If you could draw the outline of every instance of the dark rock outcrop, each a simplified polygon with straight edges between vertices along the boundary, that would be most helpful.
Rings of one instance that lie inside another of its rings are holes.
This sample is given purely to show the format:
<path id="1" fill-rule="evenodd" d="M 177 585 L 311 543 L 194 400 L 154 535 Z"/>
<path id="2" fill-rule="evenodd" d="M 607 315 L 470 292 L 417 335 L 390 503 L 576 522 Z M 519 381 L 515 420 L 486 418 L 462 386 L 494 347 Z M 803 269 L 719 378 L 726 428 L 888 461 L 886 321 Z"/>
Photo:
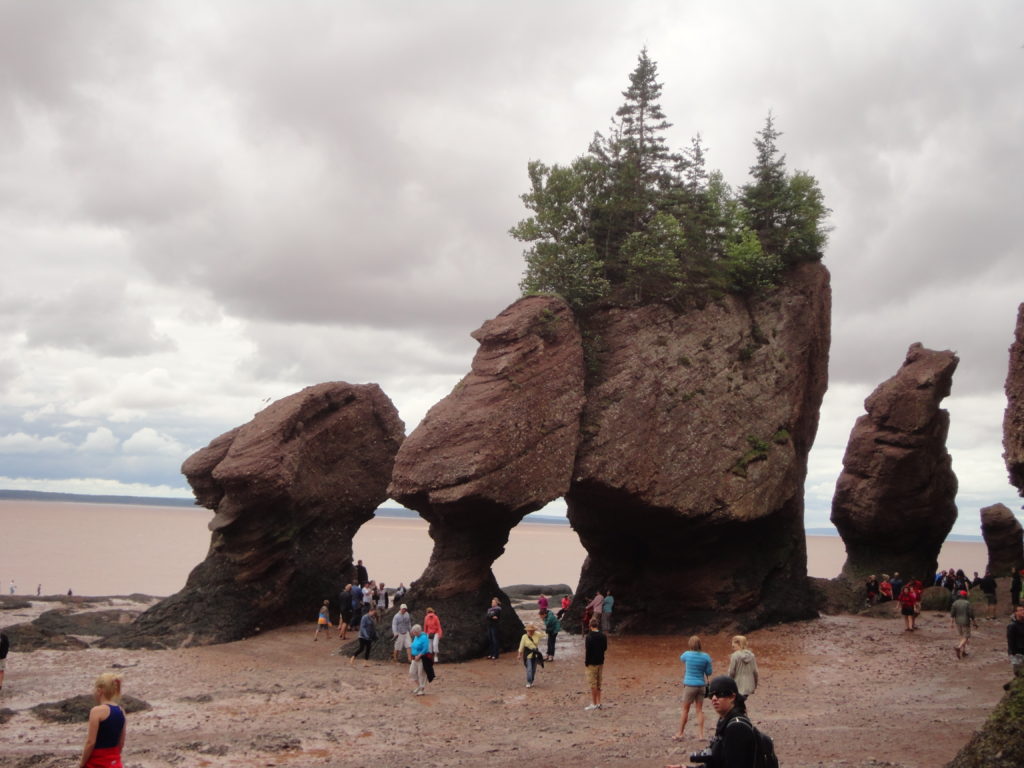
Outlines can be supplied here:
<path id="1" fill-rule="evenodd" d="M 981 730 L 975 733 L 946 768 L 1020 768 L 1024 763 L 1024 676 L 1018 676 L 1011 682 L 1008 692 L 996 707 Z"/>
<path id="2" fill-rule="evenodd" d="M 96 702 L 93 696 L 88 694 L 83 694 L 56 702 L 41 703 L 32 707 L 31 711 L 40 718 L 49 722 L 66 723 L 83 723 L 88 721 L 90 712 Z M 124 695 L 121 700 L 121 705 L 126 713 L 131 714 L 151 710 L 151 705 L 147 702 L 132 696 Z"/>
<path id="3" fill-rule="evenodd" d="M 955 497 L 958 485 L 946 444 L 950 414 L 938 406 L 949 393 L 959 358 L 951 351 L 932 351 L 915 342 L 909 349 L 904 363 L 896 375 L 879 385 L 865 401 L 866 414 L 860 417 L 853 428 L 843 462 L 844 469 L 837 482 L 831 517 L 846 545 L 847 557 L 842 576 L 857 583 L 868 574 L 898 571 L 906 578 L 918 577 L 927 583 L 936 570 L 938 553 L 957 516 Z"/>
<path id="4" fill-rule="evenodd" d="M 583 600 L 608 587 L 616 597 L 615 623 L 622 631 L 667 632 L 731 625 L 746 629 L 768 622 L 815 617 L 815 600 L 806 577 L 806 549 L 803 522 L 803 490 L 808 454 L 816 434 L 820 404 L 826 388 L 830 330 L 829 272 L 820 264 L 806 264 L 793 271 L 782 286 L 765 298 L 748 302 L 732 296 L 681 315 L 661 305 L 601 311 L 588 322 L 596 350 L 572 486 L 567 496 L 569 517 L 588 553 L 570 616 L 578 618 Z"/>
<path id="5" fill-rule="evenodd" d="M 523 628 L 491 572 L 491 564 L 502 554 L 510 531 L 523 517 L 567 492 L 579 434 L 579 423 L 584 397 L 584 374 L 581 338 L 571 309 L 557 297 L 522 298 L 472 334 L 480 343 L 469 373 L 446 398 L 434 406 L 401 447 L 396 460 L 388 495 L 426 518 L 434 547 L 428 566 L 404 600 L 418 617 L 427 606 L 434 607 L 444 624 L 459 631 L 446 633 L 444 655 L 451 660 L 483 655 L 486 646 L 485 613 L 494 595 L 503 603 L 501 634 L 505 649 L 517 643 Z M 390 652 L 384 643 L 378 643 L 378 653 Z"/>
<path id="6" fill-rule="evenodd" d="M 1011 484 L 1015 486 L 1020 494 L 1024 496 L 1024 302 L 1019 307 L 1014 341 L 1009 349 L 1009 366 L 1005 386 L 1007 405 L 1004 413 L 1003 434 L 1004 456 Z"/>
<path id="7" fill-rule="evenodd" d="M 39 626 L 33 622 L 29 622 L 9 626 L 4 630 L 9 638 L 12 650 L 24 653 L 40 650 L 84 650 L 90 646 L 85 642 L 62 632 Z"/>
<path id="8" fill-rule="evenodd" d="M 312 386 L 271 404 L 250 422 L 219 437 L 185 461 L 182 470 L 194 490 L 198 503 L 213 510 L 211 545 L 206 559 L 192 571 L 184 589 L 143 613 L 127 632 L 109 639 L 103 644 L 136 647 L 162 647 L 232 641 L 266 629 L 310 619 L 323 598 L 333 597 L 352 572 L 352 537 L 387 497 L 386 489 L 395 457 L 405 432 L 394 406 L 378 386 L 332 382 Z"/>
<path id="9" fill-rule="evenodd" d="M 1012 511 L 1004 505 L 998 503 L 980 510 L 982 534 L 988 550 L 988 559 L 987 570 L 994 576 L 1004 576 L 1012 569 L 1024 568 L 1024 529 Z"/>

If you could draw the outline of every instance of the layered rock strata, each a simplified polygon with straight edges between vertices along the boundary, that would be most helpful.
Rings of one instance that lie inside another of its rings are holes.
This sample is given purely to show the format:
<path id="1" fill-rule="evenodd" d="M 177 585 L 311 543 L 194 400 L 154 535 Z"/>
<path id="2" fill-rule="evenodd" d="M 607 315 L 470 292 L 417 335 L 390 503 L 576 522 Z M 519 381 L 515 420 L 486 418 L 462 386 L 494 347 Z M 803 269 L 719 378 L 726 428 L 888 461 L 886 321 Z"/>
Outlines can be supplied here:
<path id="1" fill-rule="evenodd" d="M 247 424 L 225 433 L 186 460 L 182 468 L 200 504 L 214 511 L 210 549 L 205 560 L 192 570 L 184 589 L 143 613 L 125 634 L 110 639 L 106 644 L 146 647 L 163 647 L 232 641 L 263 630 L 311 619 L 323 599 L 334 596 L 352 571 L 352 537 L 387 497 L 386 489 L 396 455 L 404 437 L 404 427 L 393 404 L 378 386 L 333 382 L 314 385 L 270 405 Z"/>
<path id="2" fill-rule="evenodd" d="M 1024 568 L 1024 531 L 1020 522 L 1009 508 L 998 503 L 981 509 L 981 529 L 988 553 L 987 570 L 993 575 L 998 577 L 1010 574 L 1011 570 Z"/>
<path id="3" fill-rule="evenodd" d="M 1004 414 L 1003 433 L 1004 457 L 1009 475 L 1010 483 L 1016 487 L 1021 495 L 1024 495 L 1024 302 L 1019 307 L 1014 340 L 1009 351 L 1009 367 L 1005 385 L 1007 404 Z"/>
<path id="4" fill-rule="evenodd" d="M 732 296 L 681 315 L 662 305 L 601 311 L 588 320 L 592 351 L 591 378 L 571 487 L 567 496 L 569 518 L 587 551 L 571 616 L 579 617 L 584 599 L 609 588 L 616 597 L 614 623 L 624 631 L 663 633 L 728 625 L 749 628 L 768 622 L 816 616 L 815 602 L 806 577 L 806 551 L 803 521 L 803 484 L 826 384 L 830 334 L 829 272 L 820 264 L 806 264 L 793 271 L 782 286 L 765 298 L 747 301 Z"/>
<path id="5" fill-rule="evenodd" d="M 865 401 L 866 414 L 860 416 L 853 427 L 834 495 L 831 518 L 844 541 L 848 556 L 841 575 L 856 582 L 869 574 L 900 572 L 905 578 L 918 577 L 926 582 L 936 571 L 938 553 L 957 516 L 955 501 L 958 484 L 946 446 L 950 414 L 938 406 L 951 391 L 952 377 L 960 359 L 951 351 L 933 351 L 917 343 L 910 345 L 905 361 L 895 376 L 880 384 Z"/>
<path id="6" fill-rule="evenodd" d="M 584 373 L 581 337 L 571 309 L 558 297 L 522 298 L 472 334 L 480 344 L 469 374 L 433 408 L 405 441 L 396 459 L 389 495 L 427 520 L 434 548 L 425 572 L 413 585 L 405 601 L 415 615 L 432 606 L 449 629 L 444 640 L 444 657 L 453 660 L 486 654 L 485 614 L 492 597 L 498 596 L 503 606 L 501 629 L 502 646 L 507 649 L 517 644 L 523 628 L 492 574 L 491 565 L 503 552 L 510 531 L 526 514 L 565 494 L 569 486 L 584 397 Z M 387 643 L 378 643 L 378 654 L 388 652 Z"/>

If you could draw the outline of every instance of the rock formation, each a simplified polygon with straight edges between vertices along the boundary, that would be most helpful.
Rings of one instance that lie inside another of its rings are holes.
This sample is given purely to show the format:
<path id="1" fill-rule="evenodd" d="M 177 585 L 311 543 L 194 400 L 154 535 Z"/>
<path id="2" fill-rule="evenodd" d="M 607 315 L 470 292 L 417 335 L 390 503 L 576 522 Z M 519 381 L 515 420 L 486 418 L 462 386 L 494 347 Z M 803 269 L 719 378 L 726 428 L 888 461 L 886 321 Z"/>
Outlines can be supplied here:
<path id="1" fill-rule="evenodd" d="M 1024 568 L 1024 533 L 1020 522 L 1009 508 L 1002 504 L 998 503 L 981 509 L 981 529 L 988 552 L 987 570 L 996 577 L 1007 575 L 1014 568 Z"/>
<path id="2" fill-rule="evenodd" d="M 953 351 L 932 351 L 917 343 L 910 345 L 905 361 L 897 374 L 878 386 L 865 402 L 866 414 L 861 416 L 853 427 L 835 492 L 831 517 L 844 541 L 848 553 L 842 577 L 856 581 L 872 573 L 899 571 L 905 578 L 916 577 L 925 580 L 936 572 L 938 553 L 957 516 L 955 497 L 958 486 L 946 445 L 950 414 L 938 406 L 950 392 L 952 377 L 959 361 Z"/>
<path id="3" fill-rule="evenodd" d="M 1017 488 L 1020 494 L 1024 496 L 1024 302 L 1019 307 L 1014 341 L 1009 350 L 1009 369 L 1005 384 L 1007 406 L 1004 413 L 1003 434 L 1004 456 L 1011 484 Z"/>
<path id="4" fill-rule="evenodd" d="M 427 519 L 434 547 L 428 566 L 404 600 L 418 616 L 426 606 L 434 607 L 446 626 L 459 629 L 445 633 L 445 658 L 456 659 L 482 655 L 485 650 L 485 611 L 495 595 L 504 603 L 501 632 L 504 648 L 517 643 L 523 627 L 494 579 L 490 566 L 503 552 L 510 531 L 523 517 L 567 492 L 578 439 L 584 376 L 581 338 L 571 309 L 557 297 L 522 298 L 472 334 L 480 344 L 469 373 L 447 397 L 433 407 L 403 445 L 396 459 L 389 495 Z"/>
<path id="5" fill-rule="evenodd" d="M 385 499 L 394 459 L 404 436 L 404 426 L 390 400 L 376 384 L 361 385 L 333 382 L 312 386 L 271 404 L 250 422 L 219 437 L 185 461 L 182 470 L 194 490 L 198 503 L 213 510 L 211 545 L 206 559 L 192 571 L 184 589 L 143 613 L 125 634 L 110 639 L 104 644 L 153 647 L 224 642 L 243 638 L 258 631 L 310 619 L 323 598 L 333 597 L 352 570 L 352 537 Z"/>
<path id="6" fill-rule="evenodd" d="M 729 624 L 748 629 L 766 622 L 810 617 L 817 614 L 806 576 L 806 549 L 803 522 L 803 484 L 826 385 L 830 330 L 829 272 L 820 264 L 806 264 L 793 271 L 782 286 L 766 298 L 748 301 L 732 296 L 681 315 L 662 305 L 600 311 L 587 322 L 595 347 L 579 450 L 567 499 L 570 519 L 588 553 L 571 615 L 578 617 L 583 599 L 609 587 L 616 597 L 615 624 L 626 631 L 669 632 Z"/>

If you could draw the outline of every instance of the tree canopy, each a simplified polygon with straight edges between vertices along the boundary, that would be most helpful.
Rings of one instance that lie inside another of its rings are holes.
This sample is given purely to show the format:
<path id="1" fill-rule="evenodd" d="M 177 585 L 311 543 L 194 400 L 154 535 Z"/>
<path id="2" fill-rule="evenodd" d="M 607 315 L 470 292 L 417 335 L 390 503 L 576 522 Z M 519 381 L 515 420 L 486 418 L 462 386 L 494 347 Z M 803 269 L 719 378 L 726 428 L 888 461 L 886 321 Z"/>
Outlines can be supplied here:
<path id="1" fill-rule="evenodd" d="M 789 172 L 777 144 L 781 134 L 771 113 L 754 139 L 755 157 L 748 182 L 734 192 L 719 171 L 706 169 L 706 148 L 699 133 L 683 151 L 672 152 L 666 133 L 672 127 L 661 107 L 657 66 L 643 49 L 622 95 L 625 99 L 612 118 L 607 134 L 596 132 L 586 153 L 564 166 L 531 161 L 528 166 L 530 189 L 520 197 L 531 214 L 509 230 L 513 237 L 527 244 L 525 273 L 520 285 L 524 294 L 546 292 L 561 294 L 575 309 L 585 309 L 604 299 L 628 303 L 664 302 L 678 306 L 731 292 L 755 296 L 773 287 L 794 264 L 821 259 L 828 231 L 824 223 L 829 212 L 817 181 L 805 171 Z"/>

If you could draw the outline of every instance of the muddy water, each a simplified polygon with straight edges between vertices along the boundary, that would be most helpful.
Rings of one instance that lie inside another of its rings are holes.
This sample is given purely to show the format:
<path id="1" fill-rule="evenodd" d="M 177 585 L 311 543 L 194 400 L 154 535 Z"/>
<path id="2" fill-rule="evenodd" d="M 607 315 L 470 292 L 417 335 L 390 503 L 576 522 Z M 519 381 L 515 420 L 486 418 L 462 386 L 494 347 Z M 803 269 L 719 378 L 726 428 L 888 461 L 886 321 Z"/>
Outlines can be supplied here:
<path id="1" fill-rule="evenodd" d="M 40 583 L 44 594 L 66 593 L 70 587 L 77 594 L 173 594 L 183 586 L 190 570 L 205 557 L 209 543 L 210 511 L 199 508 L 92 504 L 88 503 L 0 500 L 0 586 L 6 594 L 10 580 L 14 579 L 19 594 L 33 594 Z M 498 583 L 576 584 L 585 553 L 572 529 L 566 525 L 524 523 L 513 530 L 504 555 L 494 565 Z M 432 548 L 425 521 L 377 516 L 363 527 L 354 539 L 354 554 L 366 562 L 372 578 L 385 581 L 389 586 L 410 582 L 422 573 Z M 846 555 L 838 537 L 812 536 L 808 538 L 808 571 L 812 576 L 831 577 L 838 574 Z M 984 569 L 987 554 L 983 543 L 947 543 L 940 556 L 939 566 L 963 568 L 967 572 Z"/>

